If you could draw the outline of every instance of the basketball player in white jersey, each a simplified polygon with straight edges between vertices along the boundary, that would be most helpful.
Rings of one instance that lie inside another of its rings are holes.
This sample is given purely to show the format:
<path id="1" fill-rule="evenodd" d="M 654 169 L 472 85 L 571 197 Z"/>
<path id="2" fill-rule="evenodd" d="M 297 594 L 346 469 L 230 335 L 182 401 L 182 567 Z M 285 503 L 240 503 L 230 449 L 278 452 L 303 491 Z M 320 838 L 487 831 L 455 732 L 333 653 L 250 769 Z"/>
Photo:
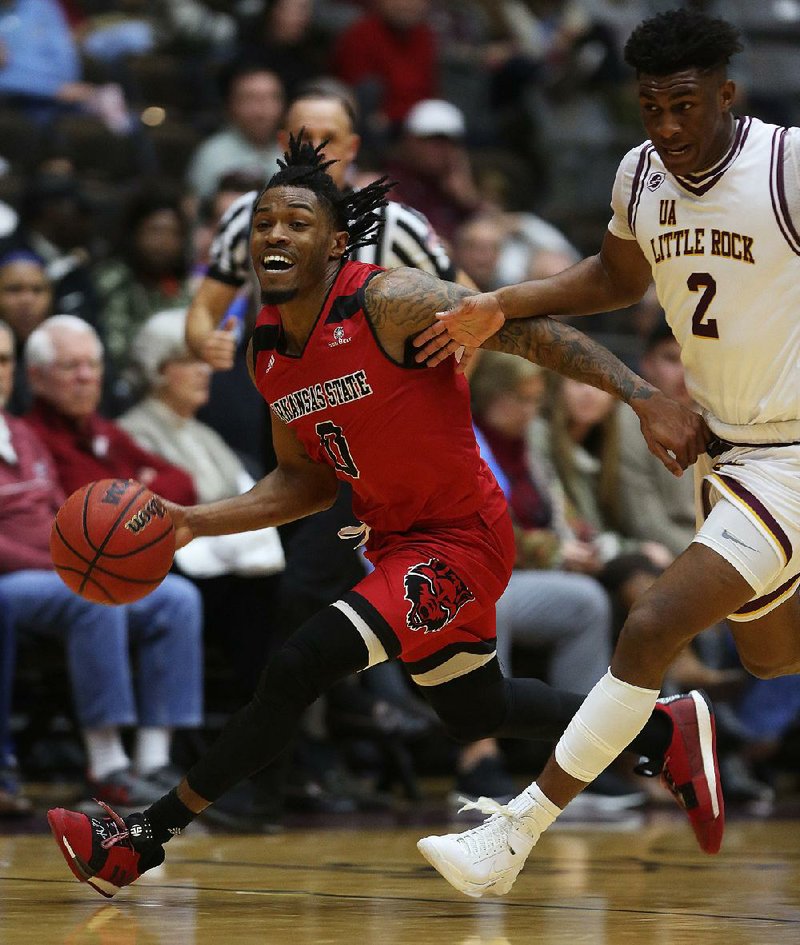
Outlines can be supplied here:
<path id="1" fill-rule="evenodd" d="M 420 840 L 420 851 L 453 886 L 473 896 L 507 893 L 538 838 L 563 808 L 624 749 L 652 712 L 666 669 L 676 654 L 703 629 L 728 617 L 743 665 L 757 677 L 766 678 L 800 671 L 800 259 L 800 129 L 775 127 L 731 112 L 735 89 L 725 70 L 730 57 L 742 48 L 731 24 L 680 8 L 642 22 L 628 40 L 624 56 L 637 73 L 640 111 L 649 140 L 623 157 L 613 190 L 613 217 L 599 253 L 554 277 L 466 298 L 417 339 L 421 359 L 436 363 L 462 344 L 479 345 L 508 320 L 535 315 L 586 314 L 622 308 L 640 299 L 652 279 L 682 353 L 688 387 L 710 429 L 708 464 L 697 485 L 704 517 L 694 540 L 633 609 L 623 629 L 608 673 L 586 697 L 537 781 L 481 825 L 467 832 Z M 698 703 L 700 742 L 715 736 Z"/>

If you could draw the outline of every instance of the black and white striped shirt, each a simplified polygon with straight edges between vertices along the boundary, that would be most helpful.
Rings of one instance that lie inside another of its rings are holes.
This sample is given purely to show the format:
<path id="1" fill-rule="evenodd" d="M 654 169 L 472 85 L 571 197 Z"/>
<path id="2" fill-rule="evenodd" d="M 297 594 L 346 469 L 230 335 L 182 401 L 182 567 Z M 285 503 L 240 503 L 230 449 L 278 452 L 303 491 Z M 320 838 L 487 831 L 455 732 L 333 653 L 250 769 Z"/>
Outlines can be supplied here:
<path id="1" fill-rule="evenodd" d="M 388 268 L 407 266 L 429 272 L 444 280 L 453 281 L 456 274 L 455 267 L 436 232 L 423 214 L 401 203 L 390 200 L 382 211 L 382 227 L 377 244 L 358 248 L 350 258 Z M 229 207 L 218 225 L 210 251 L 209 277 L 235 287 L 243 286 L 251 276 L 249 241 L 251 218 L 258 191 L 251 191 L 241 196 Z"/>

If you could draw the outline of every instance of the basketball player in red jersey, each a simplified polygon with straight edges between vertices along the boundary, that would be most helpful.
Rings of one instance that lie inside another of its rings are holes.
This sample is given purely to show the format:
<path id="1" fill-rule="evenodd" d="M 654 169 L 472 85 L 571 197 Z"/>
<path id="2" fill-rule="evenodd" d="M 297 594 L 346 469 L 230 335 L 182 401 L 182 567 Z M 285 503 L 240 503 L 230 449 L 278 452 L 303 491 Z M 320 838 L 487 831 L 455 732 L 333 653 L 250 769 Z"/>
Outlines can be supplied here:
<path id="1" fill-rule="evenodd" d="M 515 558 L 512 529 L 501 491 L 478 452 L 472 430 L 467 385 L 449 360 L 432 369 L 415 368 L 412 338 L 469 290 L 413 269 L 386 270 L 346 259 L 351 250 L 371 238 L 387 188 L 381 181 L 356 193 L 342 194 L 328 175 L 320 149 L 292 138 L 285 162 L 260 196 L 252 218 L 251 255 L 265 301 L 251 341 L 249 359 L 253 381 L 271 406 L 278 466 L 244 496 L 189 508 L 169 503 L 179 547 L 197 536 L 238 532 L 288 522 L 330 506 L 341 479 L 352 483 L 354 512 L 363 523 L 349 531 L 361 534 L 374 569 L 351 591 L 305 623 L 271 659 L 250 702 L 232 717 L 218 739 L 178 786 L 145 811 L 122 818 L 109 808 L 98 818 L 56 808 L 48 816 L 56 840 L 74 874 L 108 897 L 164 859 L 163 845 L 234 784 L 261 769 L 283 749 L 304 710 L 337 680 L 383 660 L 399 658 L 455 738 L 466 741 L 493 735 L 556 741 L 583 697 L 554 690 L 539 680 L 504 679 L 495 660 L 494 604 L 506 585 Z M 571 327 L 544 318 L 513 322 L 489 343 L 610 391 L 638 412 L 648 444 L 676 471 L 693 462 L 706 443 L 706 428 L 694 413 L 669 400 L 598 345 Z M 698 770 L 688 771 L 686 757 L 701 758 L 695 727 L 672 709 L 682 700 L 658 706 L 632 748 L 677 783 L 699 779 L 692 787 L 699 798 L 717 775 L 713 750 Z M 690 816 L 708 818 L 708 809 L 695 801 Z"/>

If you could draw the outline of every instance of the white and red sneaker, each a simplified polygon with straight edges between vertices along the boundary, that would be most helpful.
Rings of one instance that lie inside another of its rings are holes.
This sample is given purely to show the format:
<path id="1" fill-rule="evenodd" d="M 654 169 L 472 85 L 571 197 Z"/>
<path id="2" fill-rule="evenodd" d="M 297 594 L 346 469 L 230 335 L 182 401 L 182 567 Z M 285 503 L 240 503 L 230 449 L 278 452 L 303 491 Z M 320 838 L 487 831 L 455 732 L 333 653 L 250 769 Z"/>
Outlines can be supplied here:
<path id="1" fill-rule="evenodd" d="M 81 813 L 59 808 L 49 810 L 47 816 L 52 833 L 71 871 L 82 882 L 87 883 L 106 898 L 111 898 L 123 887 L 131 884 L 145 871 L 164 862 L 164 852 L 161 846 L 156 845 L 144 855 L 134 848 L 128 827 L 121 817 L 105 803 L 98 801 L 99 805 L 107 812 L 107 816 L 92 817 Z"/>
<path id="2" fill-rule="evenodd" d="M 713 708 L 705 693 L 694 689 L 688 693 L 659 699 L 654 709 L 666 714 L 672 722 L 672 737 L 664 759 L 661 778 L 677 802 L 686 812 L 701 849 L 708 854 L 716 854 L 721 847 L 725 823 L 724 801 L 716 750 L 716 734 Z"/>

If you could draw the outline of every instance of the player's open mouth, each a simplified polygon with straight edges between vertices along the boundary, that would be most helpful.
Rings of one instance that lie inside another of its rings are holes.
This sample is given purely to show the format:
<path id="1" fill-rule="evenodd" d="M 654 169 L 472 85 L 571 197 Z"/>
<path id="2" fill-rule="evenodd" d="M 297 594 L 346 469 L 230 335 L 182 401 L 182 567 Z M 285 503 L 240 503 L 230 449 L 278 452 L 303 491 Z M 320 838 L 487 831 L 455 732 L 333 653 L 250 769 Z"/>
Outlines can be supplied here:
<path id="1" fill-rule="evenodd" d="M 294 263 L 290 258 L 282 254 L 267 254 L 262 257 L 262 265 L 265 270 L 272 272 L 283 272 L 293 267 Z"/>
<path id="2" fill-rule="evenodd" d="M 687 144 L 676 148 L 665 148 L 664 153 L 671 158 L 679 158 L 685 156 L 690 149 L 691 145 Z"/>

